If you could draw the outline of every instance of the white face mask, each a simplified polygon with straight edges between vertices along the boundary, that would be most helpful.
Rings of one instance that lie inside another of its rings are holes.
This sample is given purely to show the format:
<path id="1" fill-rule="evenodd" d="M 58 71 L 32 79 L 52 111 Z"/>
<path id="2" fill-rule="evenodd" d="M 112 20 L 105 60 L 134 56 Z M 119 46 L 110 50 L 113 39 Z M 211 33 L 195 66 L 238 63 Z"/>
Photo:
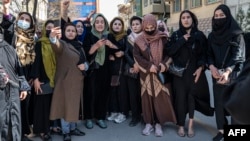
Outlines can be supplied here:
<path id="1" fill-rule="evenodd" d="M 23 29 L 24 30 L 28 30 L 26 29 L 30 28 L 30 23 L 24 20 L 18 20 L 17 25 L 19 27 Z"/>

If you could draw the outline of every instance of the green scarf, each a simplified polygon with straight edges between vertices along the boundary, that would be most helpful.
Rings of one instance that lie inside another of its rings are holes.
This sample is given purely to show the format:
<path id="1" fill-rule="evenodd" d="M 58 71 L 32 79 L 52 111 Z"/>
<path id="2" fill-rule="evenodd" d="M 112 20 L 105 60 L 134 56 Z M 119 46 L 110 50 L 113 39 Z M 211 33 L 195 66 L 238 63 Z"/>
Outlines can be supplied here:
<path id="1" fill-rule="evenodd" d="M 103 35 L 107 35 L 108 34 L 108 30 L 109 26 L 107 19 L 104 17 L 105 16 L 99 13 L 96 13 L 93 17 L 92 24 L 92 28 L 91 30 L 92 34 L 100 39 L 101 39 L 102 34 Z M 99 65 L 103 65 L 105 61 L 105 46 L 101 46 L 103 47 L 100 47 L 97 51 L 96 55 L 95 60 Z M 95 23 L 97 17 L 99 17 L 99 16 L 104 18 L 105 23 L 105 27 L 103 31 L 101 32 L 103 33 L 98 32 L 95 28 L 94 22 Z"/>
<path id="2" fill-rule="evenodd" d="M 46 33 L 46 31 L 43 30 L 42 36 L 39 40 L 40 42 L 41 40 L 42 50 L 42 55 L 44 67 L 46 74 L 48 77 L 50 81 L 50 86 L 53 87 L 54 87 L 54 78 L 56 69 L 56 65 L 55 54 L 53 50 L 52 49 L 51 44 L 49 40 L 49 38 L 45 37 L 47 36 L 43 34 L 44 32 Z"/>

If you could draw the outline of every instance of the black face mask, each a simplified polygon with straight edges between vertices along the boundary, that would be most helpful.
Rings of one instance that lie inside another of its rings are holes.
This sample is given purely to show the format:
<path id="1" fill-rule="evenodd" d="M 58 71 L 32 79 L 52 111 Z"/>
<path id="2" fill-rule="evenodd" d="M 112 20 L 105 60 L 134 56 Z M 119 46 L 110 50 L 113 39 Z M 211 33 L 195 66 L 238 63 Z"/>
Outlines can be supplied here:
<path id="1" fill-rule="evenodd" d="M 51 32 L 51 30 L 46 30 L 46 37 L 50 38 L 49 37 Z"/>
<path id="2" fill-rule="evenodd" d="M 219 19 L 214 19 L 214 25 L 216 28 L 220 28 L 220 27 L 224 26 L 227 20 L 226 18 L 221 18 Z"/>
<path id="3" fill-rule="evenodd" d="M 163 27 L 159 27 L 158 30 L 164 32 L 165 30 L 165 28 Z"/>
<path id="4" fill-rule="evenodd" d="M 149 35 L 153 35 L 155 31 L 156 30 L 151 30 L 153 31 L 144 31 L 145 33 Z"/>

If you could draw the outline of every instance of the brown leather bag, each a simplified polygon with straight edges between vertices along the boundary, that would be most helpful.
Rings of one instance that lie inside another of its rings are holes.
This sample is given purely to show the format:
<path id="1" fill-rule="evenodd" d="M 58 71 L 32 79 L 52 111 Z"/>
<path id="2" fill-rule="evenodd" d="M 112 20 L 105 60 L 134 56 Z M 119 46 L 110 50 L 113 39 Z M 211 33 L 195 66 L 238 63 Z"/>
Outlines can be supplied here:
<path id="1" fill-rule="evenodd" d="M 120 80 L 119 82 L 120 75 L 112 75 L 111 80 L 111 86 L 119 86 L 120 84 Z"/>
<path id="2" fill-rule="evenodd" d="M 119 74 L 117 75 L 112 75 L 111 78 L 111 84 L 109 85 L 114 86 L 119 86 L 120 84 L 120 77 L 122 69 L 123 61 L 123 59 L 121 59 L 121 62 L 119 70 Z"/>

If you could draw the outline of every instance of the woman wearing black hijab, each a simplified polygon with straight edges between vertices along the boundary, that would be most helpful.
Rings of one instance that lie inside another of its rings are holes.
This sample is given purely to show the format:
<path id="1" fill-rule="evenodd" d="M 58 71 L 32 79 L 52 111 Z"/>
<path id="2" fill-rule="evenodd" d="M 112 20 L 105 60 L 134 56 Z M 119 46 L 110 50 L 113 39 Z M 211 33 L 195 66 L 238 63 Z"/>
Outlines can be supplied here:
<path id="1" fill-rule="evenodd" d="M 183 10 L 180 15 L 179 26 L 180 28 L 172 34 L 170 44 L 167 45 L 168 53 L 173 59 L 173 63 L 179 67 L 186 68 L 184 72 L 182 77 L 177 76 L 173 75 L 173 84 L 174 102 L 174 106 L 177 118 L 177 124 L 179 127 L 178 132 L 177 132 L 180 137 L 184 137 L 186 134 L 184 129 L 186 117 L 188 113 L 189 120 L 187 137 L 193 137 L 195 134 L 193 127 L 194 111 L 196 110 L 208 116 L 213 116 L 213 109 L 210 105 L 210 100 L 208 83 L 206 79 L 205 72 L 206 57 L 207 41 L 206 37 L 198 28 L 198 21 L 196 16 L 192 12 L 188 10 Z"/>
<path id="2" fill-rule="evenodd" d="M 226 84 L 229 80 L 230 75 L 233 71 L 240 72 L 242 68 L 243 63 L 245 60 L 245 45 L 243 36 L 242 31 L 235 20 L 234 20 L 228 7 L 228 6 L 222 4 L 215 9 L 214 14 L 212 20 L 212 31 L 208 38 L 208 65 L 212 75 L 213 79 L 213 87 L 214 99 L 215 113 L 217 128 L 219 131 L 217 135 L 213 139 L 213 141 L 218 141 L 222 139 L 224 131 L 223 126 L 227 124 L 226 114 L 224 110 L 223 92 L 227 86 Z M 222 69 L 224 69 L 224 72 L 220 73 Z"/>

